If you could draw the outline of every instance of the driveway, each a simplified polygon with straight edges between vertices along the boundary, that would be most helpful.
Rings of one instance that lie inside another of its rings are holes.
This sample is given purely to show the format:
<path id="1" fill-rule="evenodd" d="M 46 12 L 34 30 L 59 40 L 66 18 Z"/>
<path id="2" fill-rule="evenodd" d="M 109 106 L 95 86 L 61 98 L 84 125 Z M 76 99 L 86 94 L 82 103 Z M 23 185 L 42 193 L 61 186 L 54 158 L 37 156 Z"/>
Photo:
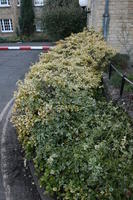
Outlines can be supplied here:
<path id="1" fill-rule="evenodd" d="M 39 57 L 40 51 L 33 50 L 35 51 L 0 51 L 0 114 L 2 113 L 3 109 L 7 104 L 9 101 L 13 96 L 14 91 L 16 88 L 16 82 L 21 79 L 22 81 L 24 78 L 24 76 L 27 71 L 28 73 L 29 67 L 29 66 L 37 61 Z M 0 171 L 0 200 L 6 200 L 2 181 L 1 168 Z M 1 141 L 2 127 L 2 123 L 0 123 L 0 139 Z M 1 165 L 1 151 L 0 153 L 0 167 Z"/>

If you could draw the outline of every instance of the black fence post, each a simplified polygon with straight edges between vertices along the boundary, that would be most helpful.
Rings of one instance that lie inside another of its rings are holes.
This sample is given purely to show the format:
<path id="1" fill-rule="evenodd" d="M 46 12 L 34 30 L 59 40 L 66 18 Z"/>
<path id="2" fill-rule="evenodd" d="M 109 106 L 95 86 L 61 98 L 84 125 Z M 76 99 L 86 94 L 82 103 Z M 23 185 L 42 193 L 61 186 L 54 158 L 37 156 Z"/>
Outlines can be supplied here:
<path id="1" fill-rule="evenodd" d="M 125 83 L 126 81 L 129 85 L 130 83 L 132 87 L 133 86 L 133 82 L 128 79 L 126 75 L 127 74 L 123 74 L 118 70 L 117 69 L 114 65 L 110 63 L 108 68 L 109 70 L 108 74 L 109 72 L 109 80 L 111 78 L 113 69 L 121 78 L 122 78 L 120 92 L 120 97 L 122 97 L 124 89 Z"/>
<path id="2" fill-rule="evenodd" d="M 120 93 L 120 97 L 122 97 L 125 84 L 125 77 L 127 76 L 123 75 L 122 78 L 121 86 Z"/>
<path id="3" fill-rule="evenodd" d="M 109 69 L 109 80 L 111 78 L 112 72 L 112 66 L 110 62 Z"/>

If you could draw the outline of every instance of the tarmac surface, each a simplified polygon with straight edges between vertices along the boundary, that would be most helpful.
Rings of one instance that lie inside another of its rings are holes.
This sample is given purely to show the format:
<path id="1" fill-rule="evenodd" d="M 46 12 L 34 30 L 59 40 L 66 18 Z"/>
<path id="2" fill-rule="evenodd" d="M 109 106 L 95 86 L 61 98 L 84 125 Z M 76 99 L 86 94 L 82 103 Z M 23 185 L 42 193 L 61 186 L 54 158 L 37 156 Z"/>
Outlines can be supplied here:
<path id="1" fill-rule="evenodd" d="M 45 46 L 54 45 L 54 43 L 46 42 L 15 42 L 17 43 L 13 42 L 11 43 L 0 43 L 0 46 Z"/>
<path id="2" fill-rule="evenodd" d="M 24 167 L 24 163 L 23 154 L 20 146 L 17 140 L 16 132 L 9 121 L 10 117 L 11 116 L 7 116 L 10 108 L 14 101 L 10 101 L 13 96 L 14 90 L 16 90 L 16 82 L 19 80 L 23 80 L 26 72 L 28 72 L 30 66 L 37 61 L 41 52 L 36 50 L 32 51 L 0 51 L 0 167 L 0 200 L 40 200 L 40 198 L 33 181 L 28 168 L 26 170 Z M 8 105 L 8 109 L 3 110 L 6 105 Z"/>
<path id="3" fill-rule="evenodd" d="M 40 196 L 36 187 L 36 185 L 33 179 L 29 168 L 28 163 L 26 163 L 24 157 L 24 153 L 17 139 L 17 136 L 16 131 L 13 127 L 10 121 L 10 118 L 11 110 L 10 110 L 5 120 L 4 127 L 2 133 L 1 154 L 1 165 L 2 179 L 2 183 L 4 186 L 4 194 L 2 198 L 0 196 L 0 200 L 41 200 Z"/>

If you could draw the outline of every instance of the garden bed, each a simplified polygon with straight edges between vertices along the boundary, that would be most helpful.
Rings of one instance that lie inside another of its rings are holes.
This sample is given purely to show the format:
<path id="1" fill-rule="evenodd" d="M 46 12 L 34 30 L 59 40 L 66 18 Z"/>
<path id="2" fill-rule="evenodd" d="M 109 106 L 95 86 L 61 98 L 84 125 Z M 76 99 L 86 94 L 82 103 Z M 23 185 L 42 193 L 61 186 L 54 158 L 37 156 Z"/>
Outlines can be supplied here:
<path id="1" fill-rule="evenodd" d="M 108 77 L 108 74 L 104 74 L 103 79 L 105 91 L 106 98 L 110 101 L 111 99 L 116 105 L 116 103 L 121 107 L 125 110 L 124 111 L 128 113 L 128 114 L 131 118 L 133 121 L 133 96 L 132 87 L 130 87 L 128 86 L 129 91 L 127 91 L 127 88 L 123 93 L 122 97 L 120 97 L 120 84 L 116 86 L 112 85 L 111 82 Z"/>

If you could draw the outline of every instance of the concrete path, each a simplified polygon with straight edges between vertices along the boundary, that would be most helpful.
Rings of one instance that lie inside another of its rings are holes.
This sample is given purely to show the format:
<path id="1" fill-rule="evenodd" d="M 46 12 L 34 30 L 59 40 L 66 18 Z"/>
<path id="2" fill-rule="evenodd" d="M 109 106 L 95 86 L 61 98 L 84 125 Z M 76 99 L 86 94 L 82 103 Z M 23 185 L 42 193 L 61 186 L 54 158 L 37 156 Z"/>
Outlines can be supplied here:
<path id="1" fill-rule="evenodd" d="M 1 138 L 3 127 L 5 123 L 5 116 L 6 116 L 9 109 L 10 106 L 11 108 L 12 101 L 9 100 L 12 99 L 14 90 L 16 89 L 16 83 L 19 79 L 23 80 L 24 78 L 25 73 L 29 71 L 29 66 L 33 63 L 37 61 L 40 53 L 40 51 L 34 51 L 30 52 L 22 51 L 24 52 L 18 51 L 1 51 L 0 54 L 0 144 L 2 138 Z M 11 199 L 7 197 L 5 199 L 5 191 L 3 185 L 1 170 L 1 167 L 0 169 L 0 200 L 7 200 Z M 12 158 L 11 156 L 10 165 L 11 163 L 10 169 L 15 169 L 14 174 L 13 172 L 14 178 L 14 182 L 17 175 L 17 170 L 12 165 Z M 30 200 L 31 198 L 27 196 L 27 197 L 22 195 L 23 189 L 22 187 L 22 191 L 19 191 L 20 195 L 24 197 L 22 200 Z M 20 166 L 22 163 L 22 159 L 19 153 L 18 152 L 18 156 L 20 156 Z M 0 166 L 2 165 L 3 167 L 3 163 L 1 163 L 1 151 L 0 154 Z M 20 197 L 16 197 L 16 198 L 11 200 L 21 200 Z M 17 151 L 16 153 L 14 149 L 14 160 L 15 158 L 15 154 L 17 157 Z M 12 151 L 12 149 L 10 149 L 10 145 L 9 144 L 8 152 Z M 38 198 L 36 199 L 32 197 L 32 200 L 39 200 Z M 10 188 L 6 188 L 7 191 Z M 17 142 L 16 145 L 18 145 Z"/>

